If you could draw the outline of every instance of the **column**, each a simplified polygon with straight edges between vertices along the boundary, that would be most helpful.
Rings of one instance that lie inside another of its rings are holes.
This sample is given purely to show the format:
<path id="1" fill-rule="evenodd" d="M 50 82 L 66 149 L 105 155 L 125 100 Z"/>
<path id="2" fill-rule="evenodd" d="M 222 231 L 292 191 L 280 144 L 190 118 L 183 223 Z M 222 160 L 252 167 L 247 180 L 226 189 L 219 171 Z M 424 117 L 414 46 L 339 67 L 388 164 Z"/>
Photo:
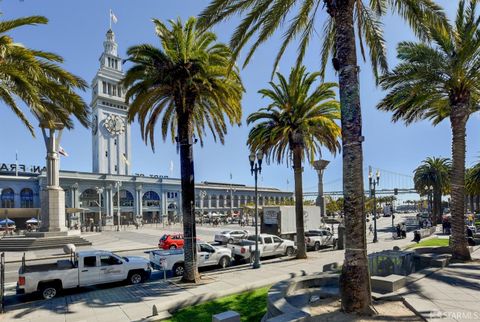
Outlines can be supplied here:
<path id="1" fill-rule="evenodd" d="M 162 220 L 166 215 L 167 217 L 167 203 L 166 192 L 164 191 L 162 191 L 161 196 L 161 216 Z"/>
<path id="2" fill-rule="evenodd" d="M 320 213 L 322 217 L 326 215 L 326 208 L 324 195 L 323 188 L 323 173 L 325 169 L 329 163 L 329 161 L 325 160 L 318 160 L 313 163 L 314 167 L 317 172 L 318 176 L 318 193 L 316 201 L 316 205 L 320 207 Z"/>
<path id="3" fill-rule="evenodd" d="M 114 224 L 113 216 L 114 216 L 113 195 L 114 195 L 113 190 L 114 188 L 112 184 L 109 184 L 106 188 L 104 194 L 104 202 L 105 222 L 106 226 L 113 226 Z"/>
<path id="4" fill-rule="evenodd" d="M 136 211 L 137 222 L 140 222 L 143 217 L 143 207 L 142 200 L 143 188 L 141 185 L 136 187 L 136 209 L 135 207 Z"/>

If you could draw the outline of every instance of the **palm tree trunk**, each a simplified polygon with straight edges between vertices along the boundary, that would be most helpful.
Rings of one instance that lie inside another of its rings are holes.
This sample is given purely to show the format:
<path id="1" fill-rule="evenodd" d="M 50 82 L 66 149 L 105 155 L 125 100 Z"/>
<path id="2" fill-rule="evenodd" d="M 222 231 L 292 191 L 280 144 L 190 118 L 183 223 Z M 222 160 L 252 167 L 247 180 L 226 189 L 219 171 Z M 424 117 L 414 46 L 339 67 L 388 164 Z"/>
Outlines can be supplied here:
<path id="1" fill-rule="evenodd" d="M 469 195 L 468 198 L 469 198 L 470 210 L 473 211 L 474 207 L 474 199 L 473 195 Z"/>
<path id="2" fill-rule="evenodd" d="M 462 260 L 470 260 L 471 256 L 467 246 L 465 230 L 465 211 L 464 207 L 465 193 L 465 173 L 466 133 L 466 124 L 468 119 L 467 104 L 452 105 L 451 119 L 452 137 L 452 162 L 451 185 L 451 195 L 452 201 L 451 205 L 452 223 L 452 234 L 451 238 L 452 258 Z"/>
<path id="3" fill-rule="evenodd" d="M 295 207 L 296 221 L 297 243 L 297 258 L 302 259 L 307 259 L 305 240 L 304 218 L 303 203 L 303 197 L 302 168 L 302 146 L 297 145 L 293 149 L 293 166 L 294 170 L 295 190 Z"/>
<path id="4" fill-rule="evenodd" d="M 480 196 L 478 195 L 476 195 L 475 198 L 475 212 L 478 212 L 480 208 Z"/>
<path id="5" fill-rule="evenodd" d="M 181 176 L 182 200 L 183 225 L 184 237 L 184 273 L 182 281 L 192 283 L 198 282 L 199 278 L 197 263 L 195 215 L 194 210 L 195 201 L 194 184 L 194 171 L 193 148 L 193 130 L 190 118 L 186 113 L 179 113 L 178 118 L 178 142 L 180 146 Z"/>
<path id="6" fill-rule="evenodd" d="M 344 215 L 346 240 L 345 247 L 345 257 L 340 280 L 340 285 L 342 304 L 342 309 L 346 312 L 353 312 L 367 314 L 372 313 L 371 304 L 371 288 L 368 267 L 366 236 L 366 225 L 364 214 L 363 163 L 362 140 L 363 142 L 361 116 L 359 82 L 359 69 L 357 62 L 353 14 L 355 0 L 336 0 L 336 9 L 333 14 L 336 22 L 336 49 L 338 64 L 342 135 L 343 172 Z"/>

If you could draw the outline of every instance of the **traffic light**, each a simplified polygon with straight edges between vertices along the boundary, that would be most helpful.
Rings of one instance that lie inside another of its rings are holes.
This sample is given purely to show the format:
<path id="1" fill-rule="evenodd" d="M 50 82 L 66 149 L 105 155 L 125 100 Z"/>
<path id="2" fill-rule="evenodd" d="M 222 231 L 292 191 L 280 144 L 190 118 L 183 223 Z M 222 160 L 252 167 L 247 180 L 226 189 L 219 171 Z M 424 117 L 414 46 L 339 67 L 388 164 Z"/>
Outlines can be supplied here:
<path id="1" fill-rule="evenodd" d="M 398 195 L 398 188 L 394 188 L 394 195 Z"/>

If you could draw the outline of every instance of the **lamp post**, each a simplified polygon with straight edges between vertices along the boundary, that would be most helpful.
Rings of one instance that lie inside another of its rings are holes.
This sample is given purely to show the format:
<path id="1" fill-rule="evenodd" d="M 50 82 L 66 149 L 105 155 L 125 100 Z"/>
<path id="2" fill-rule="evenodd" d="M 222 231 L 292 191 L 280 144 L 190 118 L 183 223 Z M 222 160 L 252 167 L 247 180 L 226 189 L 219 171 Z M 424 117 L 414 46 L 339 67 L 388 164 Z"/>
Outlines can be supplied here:
<path id="1" fill-rule="evenodd" d="M 424 188 L 427 194 L 427 211 L 429 214 L 430 219 L 433 223 L 433 195 L 432 197 L 433 189 L 434 189 L 432 185 L 428 186 L 426 185 Z"/>
<path id="2" fill-rule="evenodd" d="M 377 223 L 376 202 L 376 187 L 379 183 L 380 177 L 380 173 L 378 169 L 376 172 L 375 178 L 373 177 L 371 165 L 369 168 L 369 176 L 368 174 L 369 181 L 370 197 L 373 197 L 373 207 L 374 227 L 374 236 L 373 241 L 374 243 L 378 242 L 377 229 Z"/>
<path id="3" fill-rule="evenodd" d="M 120 229 L 120 220 L 121 216 L 120 209 L 120 188 L 122 185 L 123 184 L 119 181 L 118 180 L 115 184 L 115 187 L 117 191 L 117 231 L 121 230 Z"/>
<path id="4" fill-rule="evenodd" d="M 258 182 L 258 173 L 261 173 L 261 168 L 263 156 L 263 152 L 258 152 L 255 156 L 255 152 L 251 152 L 249 158 L 251 170 L 251 174 L 254 175 L 255 183 L 255 251 L 253 267 L 255 269 L 260 268 L 260 263 L 258 247 L 258 237 L 259 239 L 258 230 L 258 190 L 257 186 Z"/>
<path id="5" fill-rule="evenodd" d="M 96 188 L 96 190 L 98 195 L 99 201 L 98 199 L 99 213 L 99 230 L 101 233 L 102 229 L 102 208 L 101 199 L 103 191 L 103 188 L 99 187 Z"/>
<path id="6" fill-rule="evenodd" d="M 200 193 L 201 201 L 201 205 L 200 209 L 201 209 L 200 217 L 200 221 L 201 225 L 203 225 L 203 221 L 204 203 L 205 197 L 207 196 L 207 192 L 205 190 L 201 190 Z"/>

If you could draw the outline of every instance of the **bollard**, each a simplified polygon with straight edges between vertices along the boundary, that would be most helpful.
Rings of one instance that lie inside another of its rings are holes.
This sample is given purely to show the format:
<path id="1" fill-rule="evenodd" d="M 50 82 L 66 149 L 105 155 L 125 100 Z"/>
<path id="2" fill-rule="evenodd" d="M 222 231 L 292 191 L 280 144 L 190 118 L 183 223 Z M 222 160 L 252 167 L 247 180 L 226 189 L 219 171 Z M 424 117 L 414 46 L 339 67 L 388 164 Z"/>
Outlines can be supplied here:
<path id="1" fill-rule="evenodd" d="M 158 310 L 156 306 L 157 305 L 153 305 L 152 310 L 152 316 L 157 316 L 158 314 Z"/>

